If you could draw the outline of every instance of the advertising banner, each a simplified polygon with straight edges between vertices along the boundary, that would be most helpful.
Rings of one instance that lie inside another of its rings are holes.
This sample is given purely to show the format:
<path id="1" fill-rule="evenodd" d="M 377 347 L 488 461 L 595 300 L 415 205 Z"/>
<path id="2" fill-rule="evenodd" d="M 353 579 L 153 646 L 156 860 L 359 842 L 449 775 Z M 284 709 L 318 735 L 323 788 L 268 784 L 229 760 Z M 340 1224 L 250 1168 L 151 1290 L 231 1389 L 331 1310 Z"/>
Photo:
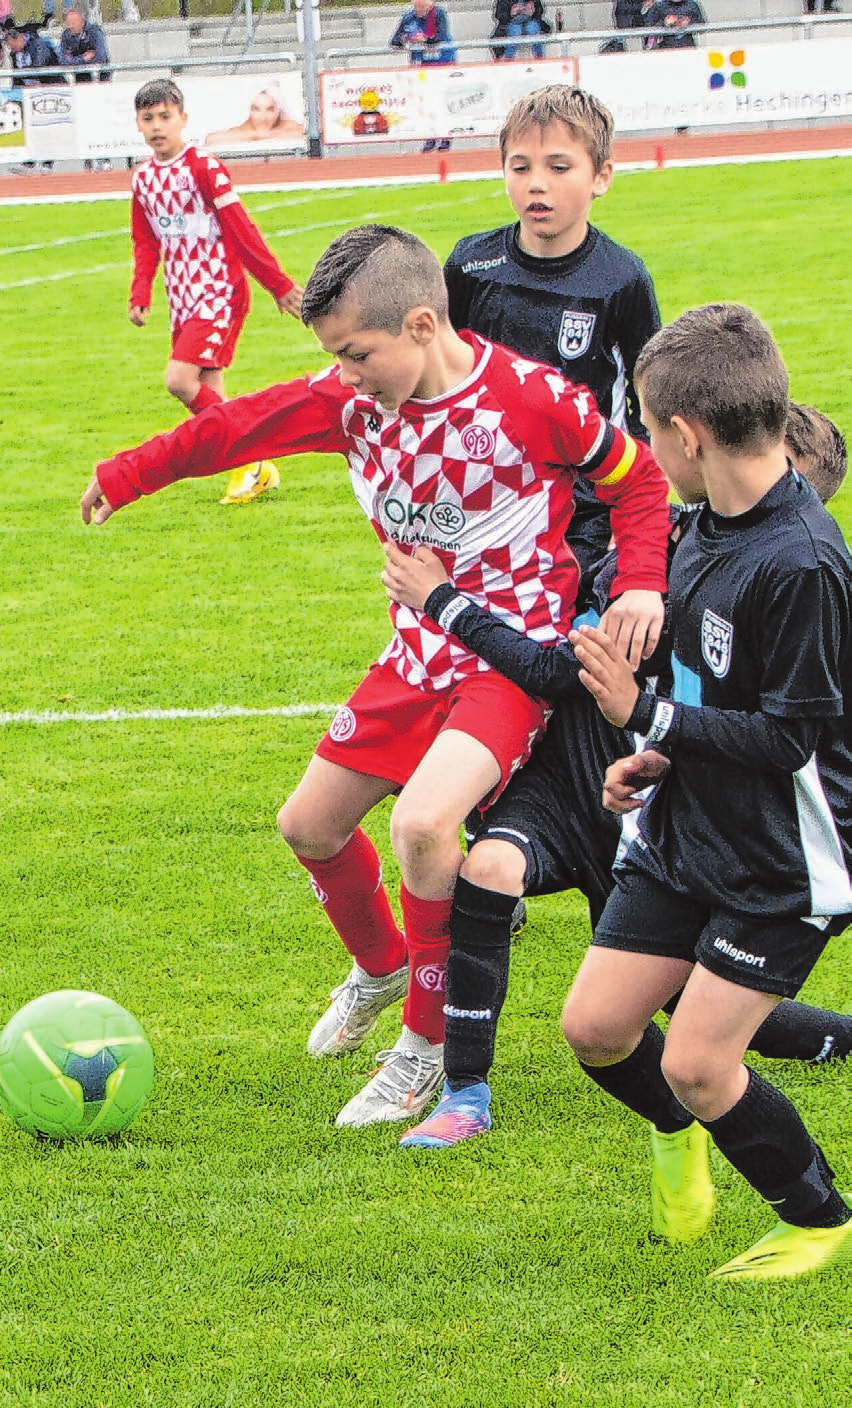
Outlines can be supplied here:
<path id="1" fill-rule="evenodd" d="M 758 43 L 738 48 L 709 47 L 666 52 L 587 56 L 580 60 L 580 83 L 611 108 L 618 135 L 684 126 L 692 128 L 807 121 L 820 118 L 852 116 L 852 39 L 829 42 Z"/>
<path id="2" fill-rule="evenodd" d="M 136 129 L 134 98 L 141 84 L 117 80 L 103 83 L 0 89 L 0 163 L 55 159 L 141 158 L 151 154 Z M 186 128 L 187 141 L 207 146 L 227 159 L 229 154 L 272 154 L 306 151 L 304 100 L 301 75 L 297 70 L 270 71 L 215 77 L 179 77 L 188 117 Z"/>
<path id="3" fill-rule="evenodd" d="M 343 146 L 356 143 L 422 141 L 434 138 L 481 137 L 493 142 L 513 101 L 539 87 L 553 83 L 576 84 L 579 76 L 576 59 L 459 66 L 450 65 L 322 73 L 320 80 L 323 141 L 328 146 Z"/>

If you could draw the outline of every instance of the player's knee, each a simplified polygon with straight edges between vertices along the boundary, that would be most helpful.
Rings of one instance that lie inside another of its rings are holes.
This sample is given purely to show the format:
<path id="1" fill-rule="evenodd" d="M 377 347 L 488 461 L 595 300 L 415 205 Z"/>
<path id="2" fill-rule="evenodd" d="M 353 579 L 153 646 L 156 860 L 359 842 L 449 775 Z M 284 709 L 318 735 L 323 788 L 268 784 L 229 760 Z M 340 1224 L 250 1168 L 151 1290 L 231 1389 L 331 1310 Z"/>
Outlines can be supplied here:
<path id="1" fill-rule="evenodd" d="M 165 387 L 169 394 L 180 400 L 187 406 L 193 400 L 198 390 L 197 376 L 193 369 L 173 362 L 168 362 L 164 376 Z"/>
<path id="2" fill-rule="evenodd" d="M 683 1042 L 667 1043 L 662 1056 L 661 1065 L 663 1076 L 679 1101 L 691 1112 L 701 1116 L 705 1105 L 714 1106 L 714 1093 L 713 1066 L 702 1049 L 696 1049 Z"/>
<path id="3" fill-rule="evenodd" d="M 277 823 L 280 834 L 296 855 L 312 859 L 323 859 L 337 854 L 344 846 L 348 837 L 339 835 L 329 819 L 305 810 L 296 797 L 292 797 L 278 810 Z"/>
<path id="4" fill-rule="evenodd" d="M 521 896 L 524 892 L 526 873 L 526 861 L 522 852 L 514 845 L 505 841 L 486 838 L 474 845 L 463 863 L 460 874 L 469 882 L 482 888 L 505 894 Z"/>
<path id="5" fill-rule="evenodd" d="M 453 827 L 437 812 L 421 805 L 416 806 L 406 803 L 406 799 L 400 797 L 393 811 L 390 824 L 390 837 L 394 852 L 399 859 L 422 857 L 442 848 L 450 837 L 457 837 L 457 827 Z"/>
<path id="6" fill-rule="evenodd" d="M 570 1047 L 581 1062 L 592 1066 L 613 1064 L 627 1056 L 631 1048 L 627 1036 L 614 1030 L 607 1020 L 606 1014 L 571 999 L 570 993 L 563 1009 L 561 1025 L 563 1034 Z"/>

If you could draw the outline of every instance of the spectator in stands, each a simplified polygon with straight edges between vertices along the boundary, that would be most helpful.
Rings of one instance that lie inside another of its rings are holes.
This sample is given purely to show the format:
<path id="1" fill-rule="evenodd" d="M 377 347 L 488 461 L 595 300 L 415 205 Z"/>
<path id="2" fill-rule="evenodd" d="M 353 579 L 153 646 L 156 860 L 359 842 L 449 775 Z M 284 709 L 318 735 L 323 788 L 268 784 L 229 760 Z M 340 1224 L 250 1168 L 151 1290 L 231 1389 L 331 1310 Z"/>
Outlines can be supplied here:
<path id="1" fill-rule="evenodd" d="M 60 62 L 58 54 L 52 42 L 37 32 L 44 22 L 31 22 L 26 24 L 5 24 L 3 28 L 3 39 L 9 54 L 12 70 L 19 74 L 26 75 L 28 70 L 58 68 Z M 34 86 L 40 84 L 56 84 L 65 81 L 60 75 L 23 76 L 16 78 L 16 83 L 22 86 Z"/>
<path id="2" fill-rule="evenodd" d="M 544 17 L 542 0 L 495 0 L 494 9 L 495 28 L 491 38 L 514 38 L 535 36 L 551 33 L 551 27 Z M 496 55 L 507 61 L 513 60 L 517 56 L 519 46 L 512 44 L 495 50 Z M 544 58 L 544 45 L 535 42 L 531 47 L 533 58 Z"/>
<path id="3" fill-rule="evenodd" d="M 670 32 L 664 35 L 652 35 L 648 37 L 647 48 L 656 50 L 685 48 L 697 46 L 695 36 L 687 31 L 694 25 L 706 24 L 706 15 L 698 0 L 658 0 L 647 10 L 644 21 L 645 27 L 652 29 L 660 29 L 664 28 Z"/>
<path id="4" fill-rule="evenodd" d="M 62 65 L 80 70 L 74 74 L 74 82 L 108 81 L 111 77 L 110 68 L 102 68 L 96 73 L 83 71 L 92 65 L 108 64 L 109 58 L 105 37 L 102 28 L 88 19 L 88 10 L 84 0 L 79 0 L 66 7 L 64 15 L 65 23 L 59 42 L 59 55 Z"/>
<path id="5" fill-rule="evenodd" d="M 33 21 L 17 25 L 10 17 L 3 21 L 2 36 L 8 52 L 12 71 L 19 75 L 14 81 L 21 86 L 54 85 L 65 81 L 58 73 L 54 76 L 47 74 L 27 76 L 27 70 L 59 68 L 59 56 L 52 42 L 38 33 L 50 16 L 46 16 L 40 21 Z M 30 173 L 39 169 L 52 170 L 54 161 L 49 160 L 41 163 L 30 161 L 22 162 L 22 168 Z"/>
<path id="6" fill-rule="evenodd" d="M 451 36 L 447 12 L 432 0 L 413 0 L 412 7 L 405 12 L 390 40 L 390 46 L 399 49 L 407 49 L 411 65 L 455 64 L 456 60 L 456 50 Z M 451 145 L 450 139 L 445 137 L 439 140 L 433 138 L 424 142 L 423 151 L 448 150 Z"/>
<path id="7" fill-rule="evenodd" d="M 109 57 L 104 32 L 100 26 L 90 21 L 85 0 L 76 0 L 66 6 L 64 12 L 65 26 L 59 39 L 59 56 L 62 66 L 74 69 L 73 79 L 74 83 L 86 83 L 108 81 L 112 76 L 110 68 L 102 68 L 95 72 L 89 70 L 90 65 L 109 63 Z M 85 159 L 85 169 L 110 170 L 112 165 L 109 158 Z"/>

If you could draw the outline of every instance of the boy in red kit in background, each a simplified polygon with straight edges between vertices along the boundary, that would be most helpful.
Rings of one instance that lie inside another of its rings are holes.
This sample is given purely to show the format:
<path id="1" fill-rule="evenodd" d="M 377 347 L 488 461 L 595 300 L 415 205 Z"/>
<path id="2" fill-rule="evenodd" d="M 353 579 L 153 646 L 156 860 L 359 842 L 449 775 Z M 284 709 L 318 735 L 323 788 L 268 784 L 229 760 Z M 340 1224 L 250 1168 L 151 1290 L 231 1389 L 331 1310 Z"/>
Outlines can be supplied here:
<path id="1" fill-rule="evenodd" d="M 138 129 L 154 154 L 133 172 L 131 226 L 134 265 L 128 315 L 134 326 L 145 326 L 150 308 L 153 279 L 162 259 L 172 330 L 172 352 L 165 371 L 166 389 L 195 414 L 224 399 L 224 369 L 230 365 L 250 305 L 246 269 L 272 294 L 280 311 L 299 317 L 302 291 L 282 269 L 234 191 L 227 171 L 219 159 L 184 142 L 186 118 L 182 92 L 171 80 L 153 80 L 142 87 L 135 96 Z M 222 503 L 247 502 L 280 482 L 275 465 L 261 461 L 234 469 Z"/>
<path id="2" fill-rule="evenodd" d="M 648 449 L 602 418 L 590 393 L 549 368 L 452 326 L 440 263 L 416 237 L 391 227 L 367 226 L 343 234 L 322 256 L 306 286 L 301 316 L 337 364 L 319 373 L 211 408 L 196 419 L 99 465 L 81 503 L 82 519 L 103 524 L 114 510 L 183 477 L 207 475 L 254 456 L 336 451 L 347 458 L 355 494 L 380 539 L 405 547 L 432 546 L 464 591 L 536 640 L 556 642 L 572 620 L 580 569 L 563 538 L 578 472 L 590 479 L 611 508 L 620 566 L 602 627 L 636 665 L 652 650 L 661 629 L 669 517 L 665 483 Z M 472 807 L 497 795 L 527 755 L 546 718 L 545 707 L 493 671 L 421 612 L 392 604 L 393 638 L 321 740 L 301 782 L 279 813 L 279 829 L 299 859 L 355 965 L 309 1036 L 308 1052 L 320 1058 L 359 1048 L 383 1007 L 406 995 L 402 1034 L 391 1051 L 379 1054 L 379 1071 L 337 1116 L 340 1126 L 409 1119 L 423 1110 L 443 1080 L 443 991 L 453 889 L 461 860 L 458 829 Z M 396 794 L 390 837 L 401 868 L 402 937 L 383 888 L 378 854 L 359 824 L 374 805 Z"/>

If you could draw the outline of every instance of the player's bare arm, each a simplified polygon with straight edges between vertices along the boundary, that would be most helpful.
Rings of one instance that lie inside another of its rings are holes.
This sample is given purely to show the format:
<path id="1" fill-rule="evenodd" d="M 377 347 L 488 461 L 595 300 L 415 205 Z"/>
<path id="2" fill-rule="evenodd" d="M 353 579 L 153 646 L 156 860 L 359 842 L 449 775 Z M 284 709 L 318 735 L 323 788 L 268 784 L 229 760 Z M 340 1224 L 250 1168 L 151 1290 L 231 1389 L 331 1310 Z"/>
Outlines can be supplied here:
<path id="1" fill-rule="evenodd" d="M 130 305 L 128 311 L 128 316 L 131 323 L 138 327 L 142 327 L 146 324 L 149 312 L 149 308 L 136 305 Z"/>
<path id="2" fill-rule="evenodd" d="M 637 669 L 643 659 L 648 659 L 658 644 L 664 621 L 664 609 L 662 596 L 657 592 L 645 590 L 633 589 L 625 592 L 609 606 L 601 619 L 601 628 L 627 658 L 633 670 Z"/>
<path id="3" fill-rule="evenodd" d="M 671 765 L 669 760 L 655 751 L 650 749 L 619 759 L 608 767 L 605 776 L 602 797 L 603 806 L 611 812 L 621 815 L 641 809 L 645 804 L 646 798 L 640 795 L 647 788 L 656 784 L 668 771 Z"/>
<path id="4" fill-rule="evenodd" d="M 386 541 L 384 548 L 386 561 L 381 576 L 382 583 L 389 598 L 398 603 L 421 611 L 429 595 L 438 586 L 450 580 L 438 556 L 425 547 L 419 546 L 413 554 L 404 553 L 396 544 Z"/>
<path id="5" fill-rule="evenodd" d="M 83 522 L 87 525 L 93 522 L 96 526 L 105 523 L 114 511 L 110 506 L 104 494 L 96 474 L 95 473 L 81 499 L 81 514 Z"/>
<path id="6" fill-rule="evenodd" d="M 619 648 L 601 628 L 584 625 L 570 632 L 569 637 L 581 666 L 579 679 L 594 697 L 605 718 L 618 727 L 624 727 L 632 713 L 639 695 L 639 690 L 629 661 Z"/>

